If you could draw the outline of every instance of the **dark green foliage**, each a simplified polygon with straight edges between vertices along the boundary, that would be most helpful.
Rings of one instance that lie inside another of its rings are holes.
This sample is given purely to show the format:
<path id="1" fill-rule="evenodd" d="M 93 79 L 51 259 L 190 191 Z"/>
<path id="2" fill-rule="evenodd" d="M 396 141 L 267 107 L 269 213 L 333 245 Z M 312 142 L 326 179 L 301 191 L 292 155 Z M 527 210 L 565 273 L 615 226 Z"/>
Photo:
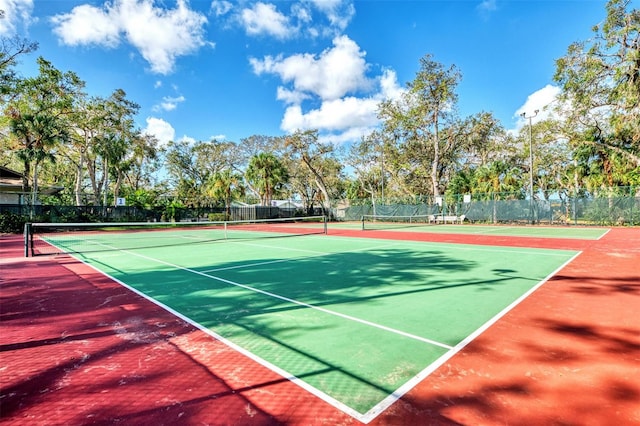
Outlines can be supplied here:
<path id="1" fill-rule="evenodd" d="M 24 226 L 27 221 L 28 223 L 28 217 L 23 215 L 16 214 L 11 212 L 4 212 L 0 214 L 0 234 L 11 233 L 22 233 L 24 230 Z"/>

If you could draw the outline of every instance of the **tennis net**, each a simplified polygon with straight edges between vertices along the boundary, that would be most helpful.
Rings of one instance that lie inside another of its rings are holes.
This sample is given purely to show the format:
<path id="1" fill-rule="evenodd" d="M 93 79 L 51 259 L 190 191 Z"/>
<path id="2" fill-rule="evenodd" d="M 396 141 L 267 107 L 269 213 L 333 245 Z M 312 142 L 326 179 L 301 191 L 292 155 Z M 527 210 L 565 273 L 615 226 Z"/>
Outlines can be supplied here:
<path id="1" fill-rule="evenodd" d="M 430 224 L 435 224 L 436 222 L 434 215 L 363 215 L 361 219 L 362 221 L 362 230 L 390 229 L 417 226 L 424 226 Z"/>
<path id="2" fill-rule="evenodd" d="M 327 233 L 327 222 L 324 216 L 278 219 L 194 222 L 139 222 L 117 223 L 30 223 L 25 226 L 25 256 L 70 253 L 80 253 L 101 251 L 120 250 L 196 244 L 237 239 L 253 239 L 298 236 Z"/>

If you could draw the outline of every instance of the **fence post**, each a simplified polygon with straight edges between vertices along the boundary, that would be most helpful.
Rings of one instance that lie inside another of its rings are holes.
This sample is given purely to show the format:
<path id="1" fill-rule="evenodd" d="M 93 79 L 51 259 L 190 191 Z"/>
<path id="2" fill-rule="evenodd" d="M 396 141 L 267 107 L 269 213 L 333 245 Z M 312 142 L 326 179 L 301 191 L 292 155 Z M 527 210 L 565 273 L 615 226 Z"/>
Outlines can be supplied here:
<path id="1" fill-rule="evenodd" d="M 634 208 L 637 198 L 634 194 L 633 191 L 633 186 L 631 189 L 630 199 L 631 198 L 630 214 L 631 222 L 630 220 L 630 225 L 633 226 L 635 225 L 634 214 Z"/>
<path id="2" fill-rule="evenodd" d="M 24 255 L 25 257 L 29 257 L 30 242 L 31 230 L 31 224 L 29 223 L 25 223 L 24 228 Z"/>

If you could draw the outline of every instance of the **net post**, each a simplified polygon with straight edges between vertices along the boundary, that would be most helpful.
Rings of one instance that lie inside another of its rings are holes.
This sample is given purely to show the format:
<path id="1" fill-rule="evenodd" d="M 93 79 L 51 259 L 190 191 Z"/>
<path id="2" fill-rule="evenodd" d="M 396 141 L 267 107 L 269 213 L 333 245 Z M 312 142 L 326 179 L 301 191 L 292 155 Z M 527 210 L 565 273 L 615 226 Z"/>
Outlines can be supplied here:
<path id="1" fill-rule="evenodd" d="M 328 219 L 326 215 L 323 215 L 323 232 L 326 236 L 328 233 Z"/>
<path id="2" fill-rule="evenodd" d="M 365 219 L 363 214 L 361 217 L 361 230 L 365 231 Z"/>
<path id="3" fill-rule="evenodd" d="M 31 224 L 29 223 L 25 223 L 24 228 L 24 255 L 25 257 L 29 257 L 30 246 L 32 248 L 32 244 L 30 244 L 32 232 L 31 229 Z"/>

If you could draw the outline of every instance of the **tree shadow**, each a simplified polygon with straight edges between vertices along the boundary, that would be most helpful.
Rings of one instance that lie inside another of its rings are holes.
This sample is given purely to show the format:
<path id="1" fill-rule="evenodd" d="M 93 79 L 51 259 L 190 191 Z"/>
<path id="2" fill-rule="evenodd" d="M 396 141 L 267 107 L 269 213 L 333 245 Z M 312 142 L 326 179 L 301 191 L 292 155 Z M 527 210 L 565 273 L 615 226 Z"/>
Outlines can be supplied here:
<path id="1" fill-rule="evenodd" d="M 590 276 L 572 276 L 560 274 L 551 278 L 550 281 L 566 281 L 572 283 L 577 283 L 572 285 L 571 291 L 578 294 L 593 295 L 606 295 L 619 293 L 623 294 L 640 295 L 640 276 L 616 277 Z"/>

